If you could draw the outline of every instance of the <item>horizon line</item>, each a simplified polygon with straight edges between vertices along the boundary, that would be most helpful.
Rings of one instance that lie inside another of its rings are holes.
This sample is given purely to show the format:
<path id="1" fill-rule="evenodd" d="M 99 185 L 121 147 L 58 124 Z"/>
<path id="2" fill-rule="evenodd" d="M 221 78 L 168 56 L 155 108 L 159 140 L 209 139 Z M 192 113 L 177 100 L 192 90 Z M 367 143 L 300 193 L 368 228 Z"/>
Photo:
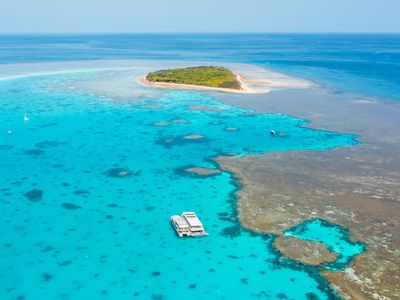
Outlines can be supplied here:
<path id="1" fill-rule="evenodd" d="M 199 31 L 187 32 L 172 31 L 158 32 L 153 31 L 145 32 L 94 32 L 87 31 L 89 32 L 0 32 L 0 35 L 136 35 L 164 35 L 162 34 L 169 35 L 173 34 L 180 35 L 191 34 L 196 35 L 207 34 L 211 35 L 226 34 L 233 34 L 231 35 L 240 34 L 283 34 L 302 35 L 312 34 L 331 35 L 336 34 L 349 35 L 353 34 L 368 35 L 372 35 L 374 34 L 379 35 L 400 34 L 400 32 L 369 32 L 365 31 L 343 32 L 337 31 L 339 32 L 317 32 L 319 31 L 314 32 L 310 31 L 311 32 L 289 32 L 291 31 L 283 32 L 277 32 L 279 31 L 271 32 L 253 31 L 244 32 L 223 32 L 225 31 L 217 32 L 209 32 L 205 31 L 203 32 Z"/>

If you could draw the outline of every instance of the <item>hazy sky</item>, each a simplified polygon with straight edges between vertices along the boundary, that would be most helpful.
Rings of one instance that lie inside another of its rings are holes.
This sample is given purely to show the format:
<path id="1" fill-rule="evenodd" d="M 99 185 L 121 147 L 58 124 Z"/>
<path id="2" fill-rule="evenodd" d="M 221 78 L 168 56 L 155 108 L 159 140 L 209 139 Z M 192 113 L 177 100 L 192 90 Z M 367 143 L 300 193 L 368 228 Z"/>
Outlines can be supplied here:
<path id="1" fill-rule="evenodd" d="M 0 0 L 0 33 L 40 32 L 197 32 L 400 32 L 400 0 L 241 0 L 134 0 Z"/>

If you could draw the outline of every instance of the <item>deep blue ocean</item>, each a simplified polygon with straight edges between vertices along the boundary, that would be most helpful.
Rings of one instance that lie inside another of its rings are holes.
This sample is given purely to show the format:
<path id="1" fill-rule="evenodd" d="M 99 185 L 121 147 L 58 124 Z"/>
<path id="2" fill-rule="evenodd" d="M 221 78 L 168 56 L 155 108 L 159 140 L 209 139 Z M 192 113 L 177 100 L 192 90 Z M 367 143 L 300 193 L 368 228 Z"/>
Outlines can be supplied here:
<path id="1" fill-rule="evenodd" d="M 167 34 L 163 35 L 151 34 L 122 35 L 0 35 L 0 64 L 7 63 L 77 60 L 137 58 L 191 60 L 209 60 L 253 63 L 265 66 L 291 74 L 307 78 L 334 90 L 359 93 L 364 95 L 389 99 L 400 100 L 400 34 L 246 34 Z"/>

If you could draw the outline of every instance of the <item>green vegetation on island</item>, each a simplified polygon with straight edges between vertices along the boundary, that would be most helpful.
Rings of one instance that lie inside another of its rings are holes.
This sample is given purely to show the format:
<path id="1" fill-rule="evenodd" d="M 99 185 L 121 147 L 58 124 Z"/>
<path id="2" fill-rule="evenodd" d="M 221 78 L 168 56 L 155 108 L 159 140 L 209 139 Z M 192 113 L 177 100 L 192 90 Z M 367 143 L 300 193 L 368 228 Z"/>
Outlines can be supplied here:
<path id="1" fill-rule="evenodd" d="M 236 76 L 233 72 L 223 67 L 207 66 L 201 66 L 199 67 L 192 67 L 173 69 L 162 70 L 150 73 L 146 77 L 147 80 L 151 82 L 159 82 L 181 84 L 195 85 L 212 87 L 236 89 L 241 89 L 241 85 Z"/>

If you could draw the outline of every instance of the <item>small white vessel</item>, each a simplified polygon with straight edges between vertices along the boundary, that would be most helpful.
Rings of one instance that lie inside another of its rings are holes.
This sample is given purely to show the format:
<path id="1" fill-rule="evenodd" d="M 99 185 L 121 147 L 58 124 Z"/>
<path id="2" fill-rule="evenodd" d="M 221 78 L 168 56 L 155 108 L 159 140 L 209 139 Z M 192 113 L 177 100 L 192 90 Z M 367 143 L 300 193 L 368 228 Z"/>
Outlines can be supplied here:
<path id="1" fill-rule="evenodd" d="M 276 131 L 274 130 L 270 130 L 270 134 L 272 135 L 276 135 Z"/>
<path id="2" fill-rule="evenodd" d="M 24 115 L 24 122 L 27 123 L 30 119 L 26 113 Z"/>
<path id="3" fill-rule="evenodd" d="M 179 237 L 186 237 L 184 236 L 191 237 L 204 236 L 209 234 L 204 230 L 203 225 L 199 219 L 194 212 L 184 212 L 179 216 L 177 215 L 171 216 L 171 222 L 173 226 Z"/>
<path id="4" fill-rule="evenodd" d="M 12 130 L 10 128 L 7 132 L 8 134 L 12 134 Z"/>

